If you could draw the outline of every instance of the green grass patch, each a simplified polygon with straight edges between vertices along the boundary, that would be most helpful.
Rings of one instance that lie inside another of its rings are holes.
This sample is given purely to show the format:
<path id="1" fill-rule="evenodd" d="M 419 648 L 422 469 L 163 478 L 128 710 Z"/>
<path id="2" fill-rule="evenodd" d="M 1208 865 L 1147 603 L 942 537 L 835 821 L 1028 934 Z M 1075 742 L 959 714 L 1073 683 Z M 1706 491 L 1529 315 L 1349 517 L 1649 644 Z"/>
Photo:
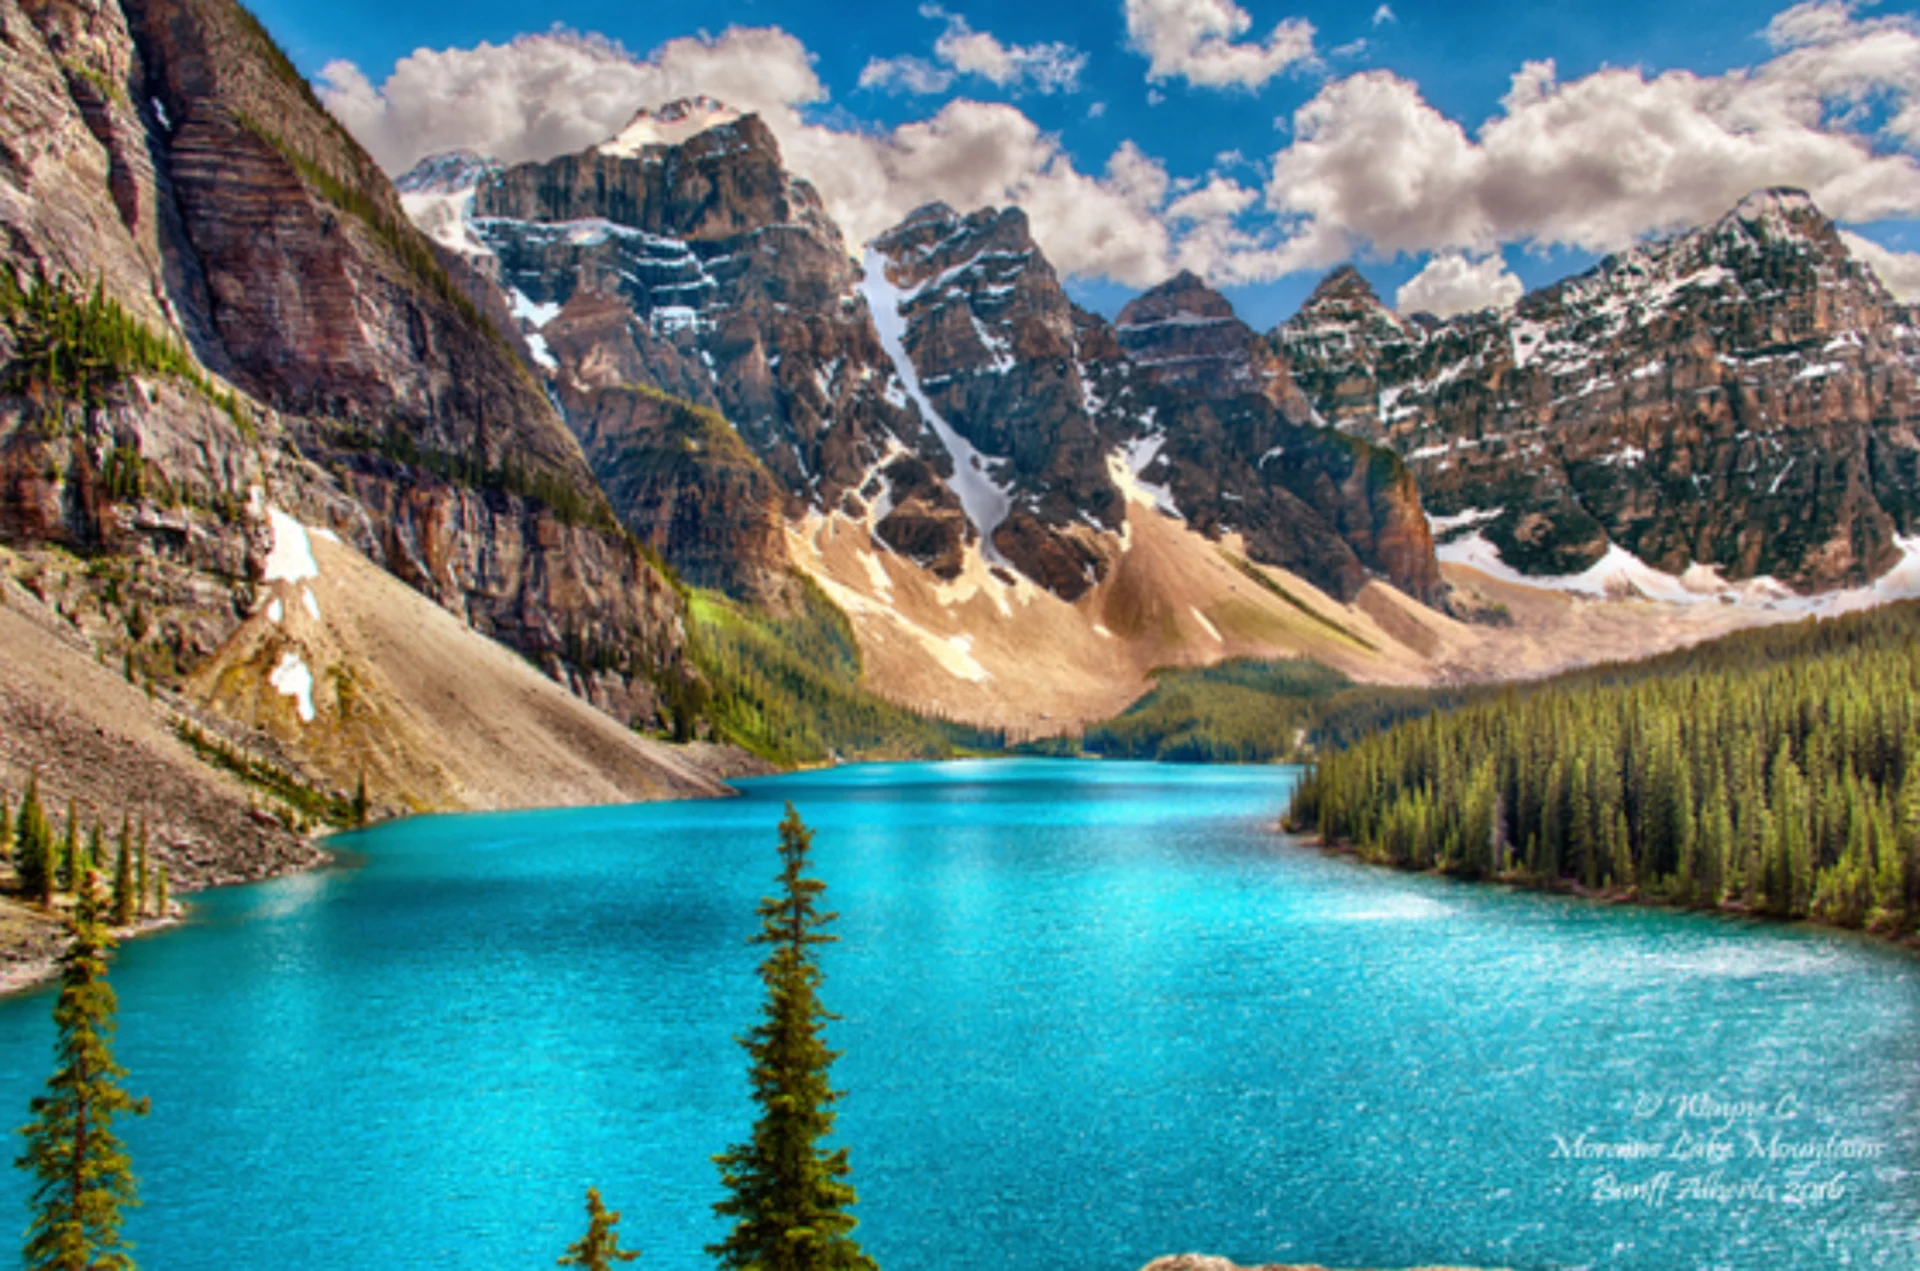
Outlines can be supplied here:
<path id="1" fill-rule="evenodd" d="M 858 683 L 863 665 L 849 618 L 811 580 L 799 575 L 800 598 L 794 613 L 780 617 L 759 612 L 712 591 L 693 589 L 688 593 L 689 655 L 707 683 L 707 699 L 693 705 L 711 722 L 715 736 L 782 766 L 856 758 L 945 758 L 969 751 L 999 751 L 1004 745 L 1003 734 L 924 716 L 878 697 Z"/>
<path id="2" fill-rule="evenodd" d="M 1265 591 L 1286 603 L 1306 617 L 1338 636 L 1367 651 L 1378 652 L 1378 646 L 1331 618 L 1316 610 L 1252 562 L 1233 553 L 1220 549 L 1220 555 L 1240 573 Z"/>
<path id="3" fill-rule="evenodd" d="M 188 720 L 175 721 L 174 732 L 202 761 L 232 774 L 249 786 L 259 790 L 297 812 L 303 819 L 344 827 L 360 824 L 364 819 L 363 808 L 352 798 L 316 789 L 275 765 L 239 750 L 221 739 L 209 735 Z"/>

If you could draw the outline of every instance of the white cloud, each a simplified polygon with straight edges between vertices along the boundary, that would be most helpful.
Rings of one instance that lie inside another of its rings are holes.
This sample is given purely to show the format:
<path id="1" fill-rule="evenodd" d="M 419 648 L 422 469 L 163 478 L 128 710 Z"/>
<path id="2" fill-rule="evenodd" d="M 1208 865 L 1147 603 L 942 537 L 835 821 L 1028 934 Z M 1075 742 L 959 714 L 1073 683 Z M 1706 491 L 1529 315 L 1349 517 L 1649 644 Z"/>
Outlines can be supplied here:
<path id="1" fill-rule="evenodd" d="M 732 28 L 716 37 L 687 37 L 669 41 L 646 58 L 637 58 L 615 41 L 563 31 L 523 36 L 505 44 L 436 51 L 421 49 L 398 62 L 384 83 L 376 88 L 352 62 L 334 61 L 322 68 L 316 87 L 323 102 L 389 172 L 401 172 L 426 154 L 466 148 L 512 162 L 576 151 L 611 136 L 638 108 L 705 93 L 740 109 L 774 114 L 827 97 L 802 42 L 778 28 Z"/>
<path id="2" fill-rule="evenodd" d="M 857 81 L 860 88 L 921 95 L 933 95 L 945 92 L 951 85 L 955 77 L 953 73 L 917 56 L 904 55 L 886 59 L 874 58 L 862 69 Z"/>
<path id="3" fill-rule="evenodd" d="M 912 55 L 870 60 L 859 76 L 859 87 L 926 95 L 944 93 L 960 75 L 976 76 L 996 86 L 1015 91 L 1032 90 L 1044 94 L 1078 92 L 1079 77 L 1088 59 L 1084 53 L 1060 41 L 1017 46 L 1005 44 L 989 33 L 973 30 L 964 17 L 931 4 L 920 7 L 922 16 L 944 19 L 946 27 L 934 44 L 934 62 Z"/>
<path id="4" fill-rule="evenodd" d="M 1484 254 L 1507 242 L 1611 250 L 1644 235 L 1713 220 L 1754 189 L 1780 184 L 1805 187 L 1829 215 L 1854 222 L 1920 213 L 1920 165 L 1884 143 L 1920 140 L 1920 38 L 1905 20 L 1858 21 L 1832 3 L 1788 10 L 1769 30 L 1786 51 L 1757 67 L 1708 77 L 1677 69 L 1650 77 L 1637 70 L 1609 69 L 1561 83 L 1551 61 L 1528 63 L 1514 76 L 1502 110 L 1472 134 L 1427 103 L 1414 83 L 1380 70 L 1330 82 L 1293 116 L 1293 142 L 1273 158 L 1268 203 L 1308 242 L 1338 238 L 1351 248 L 1389 255 L 1451 249 Z M 1886 103 L 1889 120 L 1879 141 L 1862 130 L 1860 106 Z"/>
<path id="5" fill-rule="evenodd" d="M 1853 232 L 1842 230 L 1840 236 L 1854 257 L 1870 266 L 1888 291 L 1898 300 L 1904 303 L 1920 299 L 1920 253 L 1895 251 Z"/>
<path id="6" fill-rule="evenodd" d="M 813 182 L 853 245 L 885 231 L 926 201 L 942 200 L 962 209 L 1017 203 L 1027 209 L 1039 241 L 1061 271 L 1146 286 L 1166 276 L 1172 239 L 1158 212 L 1168 190 L 1164 170 L 1129 145 L 1116 152 L 1102 176 L 1080 172 L 1060 142 L 1011 105 L 955 99 L 931 117 L 885 132 L 845 130 L 805 121 L 799 108 L 826 98 L 803 44 L 778 28 L 732 28 L 718 37 L 674 40 L 642 59 L 609 40 L 563 32 L 522 37 L 506 44 L 413 53 L 377 87 L 351 63 L 335 62 L 324 69 L 318 88 L 323 101 L 391 173 L 402 171 L 427 154 L 467 148 L 513 163 L 581 150 L 616 133 L 637 108 L 703 92 L 762 116 L 780 140 L 788 167 Z"/>
<path id="7" fill-rule="evenodd" d="M 1251 16 L 1231 0 L 1125 0 L 1125 14 L 1131 47 L 1149 58 L 1148 80 L 1159 81 L 1178 78 L 1200 86 L 1257 89 L 1289 68 L 1314 65 L 1314 26 L 1303 19 L 1289 18 L 1276 25 L 1264 41 L 1242 41 L 1252 24 Z"/>
<path id="8" fill-rule="evenodd" d="M 1382 3 L 1374 12 L 1371 19 L 1371 23 L 1374 27 L 1397 22 L 1397 16 L 1388 4 Z"/>
<path id="9" fill-rule="evenodd" d="M 1180 197 L 1166 207 L 1165 214 L 1170 221 L 1200 221 L 1223 217 L 1235 217 L 1258 201 L 1258 193 L 1224 176 L 1215 176 L 1204 186 Z"/>
<path id="10" fill-rule="evenodd" d="M 1506 308 L 1516 303 L 1525 291 L 1521 281 L 1508 270 L 1500 256 L 1492 254 L 1476 261 L 1454 251 L 1435 255 L 1421 271 L 1396 291 L 1395 306 L 1403 313 L 1427 312 L 1442 318 L 1489 308 Z"/>
<path id="11" fill-rule="evenodd" d="M 393 173 L 430 153 L 465 147 L 512 162 L 580 150 L 616 133 L 636 109 L 703 92 L 765 118 L 792 168 L 815 183 L 853 245 L 888 228 L 922 202 L 1025 206 L 1040 244 L 1063 272 L 1146 286 L 1185 266 L 1220 284 L 1257 281 L 1336 264 L 1356 253 L 1460 253 L 1477 261 L 1509 244 L 1612 250 L 1642 235 L 1716 218 L 1754 188 L 1786 183 L 1806 187 L 1829 215 L 1853 223 L 1920 214 L 1920 163 L 1902 147 L 1920 145 L 1920 36 L 1907 18 L 1860 19 L 1847 5 L 1817 0 L 1780 13 L 1766 30 L 1776 52 L 1760 66 L 1713 76 L 1611 69 L 1562 83 L 1550 61 L 1521 67 L 1498 113 L 1472 130 L 1438 112 L 1411 82 L 1378 70 L 1330 81 L 1283 125 L 1287 143 L 1259 170 L 1262 187 L 1222 157 L 1213 173 L 1174 184 L 1161 163 L 1124 144 L 1101 167 L 1082 170 L 1063 142 L 1014 106 L 961 99 L 893 130 L 866 128 L 841 112 L 807 113 L 828 97 L 804 45 L 780 28 L 731 28 L 717 36 L 671 40 L 642 58 L 607 40 L 558 30 L 505 43 L 410 54 L 377 86 L 349 62 L 329 64 L 317 85 L 324 101 Z M 1225 0 L 1128 0 L 1129 25 L 1159 68 L 1150 78 L 1254 86 L 1278 71 L 1280 41 L 1239 42 L 1251 20 Z M 948 64 L 918 59 L 925 74 L 1036 79 L 1033 65 L 930 5 L 927 15 L 946 23 Z M 1311 34 L 1295 50 L 1311 57 Z"/>

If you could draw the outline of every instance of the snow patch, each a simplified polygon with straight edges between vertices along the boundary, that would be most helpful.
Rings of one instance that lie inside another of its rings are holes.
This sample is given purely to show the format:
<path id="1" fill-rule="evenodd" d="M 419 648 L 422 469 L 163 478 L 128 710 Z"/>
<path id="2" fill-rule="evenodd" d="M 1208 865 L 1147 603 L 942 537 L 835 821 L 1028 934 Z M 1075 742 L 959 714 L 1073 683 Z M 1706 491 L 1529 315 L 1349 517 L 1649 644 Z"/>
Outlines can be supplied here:
<path id="1" fill-rule="evenodd" d="M 302 587 L 301 592 L 301 598 L 304 606 L 312 619 L 317 622 L 321 619 L 320 609 L 315 594 L 310 588 Z"/>
<path id="2" fill-rule="evenodd" d="M 297 712 L 303 723 L 311 723 L 315 717 L 312 695 L 314 677 L 300 656 L 292 650 L 287 650 L 269 678 L 273 687 L 283 695 L 295 698 Z"/>
<path id="3" fill-rule="evenodd" d="M 900 311 L 905 299 L 885 276 L 886 256 L 869 246 L 864 259 L 865 277 L 860 287 L 868 303 L 881 343 L 908 398 L 912 400 L 952 458 L 954 471 L 948 482 L 980 537 L 982 553 L 991 564 L 1007 564 L 992 544 L 992 533 L 1005 518 L 1010 508 L 1009 495 L 990 478 L 985 465 L 1000 461 L 983 455 L 945 421 L 926 396 L 903 342 L 907 322 Z"/>
<path id="4" fill-rule="evenodd" d="M 1486 509 L 1470 508 L 1454 514 L 1436 516 L 1430 512 L 1426 514 L 1430 532 L 1439 535 L 1491 521 L 1503 515 L 1505 508 Z"/>
<path id="5" fill-rule="evenodd" d="M 277 625 L 283 621 L 284 615 L 284 607 L 280 599 L 276 597 L 269 601 L 266 612 L 269 621 Z"/>
<path id="6" fill-rule="evenodd" d="M 262 579 L 267 582 L 280 581 L 295 583 L 318 577 L 319 571 L 305 526 L 278 508 L 268 508 L 273 542 Z"/>
<path id="7" fill-rule="evenodd" d="M 1211 638 L 1217 643 L 1224 643 L 1224 639 L 1218 630 L 1197 607 L 1190 606 L 1190 613 L 1196 621 Z"/>

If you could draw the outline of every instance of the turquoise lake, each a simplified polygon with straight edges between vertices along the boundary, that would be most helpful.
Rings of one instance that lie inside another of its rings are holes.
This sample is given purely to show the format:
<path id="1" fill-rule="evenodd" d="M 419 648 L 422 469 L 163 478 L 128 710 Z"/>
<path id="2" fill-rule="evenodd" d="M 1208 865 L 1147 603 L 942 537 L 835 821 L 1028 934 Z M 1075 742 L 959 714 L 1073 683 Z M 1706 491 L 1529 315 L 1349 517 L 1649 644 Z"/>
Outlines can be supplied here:
<path id="1" fill-rule="evenodd" d="M 842 941 L 825 952 L 844 1141 L 861 1195 L 859 1236 L 886 1271 L 1131 1271 L 1170 1251 L 1335 1265 L 1761 1269 L 1920 1266 L 1920 960 L 1857 938 L 1657 911 L 1608 907 L 1373 869 L 1295 845 L 1272 831 L 1294 776 L 1289 769 L 1000 761 L 862 767 L 743 783 L 738 800 L 415 820 L 336 840 L 344 862 L 322 873 L 199 897 L 187 928 L 128 946 L 117 963 L 121 1057 L 154 1114 L 125 1128 L 147 1204 L 127 1224 L 143 1268 L 308 1271 L 548 1268 L 581 1229 L 583 1189 L 598 1185 L 649 1269 L 707 1268 L 718 1179 L 709 1157 L 745 1135 L 752 1115 L 736 1036 L 758 1012 L 753 904 L 773 880 L 776 820 L 788 799 L 816 829 L 816 860 Z M 45 992 L 0 1002 L 0 1106 L 16 1127 L 52 1064 Z M 0 1170 L 0 1223 L 25 1228 L 25 1176 Z"/>

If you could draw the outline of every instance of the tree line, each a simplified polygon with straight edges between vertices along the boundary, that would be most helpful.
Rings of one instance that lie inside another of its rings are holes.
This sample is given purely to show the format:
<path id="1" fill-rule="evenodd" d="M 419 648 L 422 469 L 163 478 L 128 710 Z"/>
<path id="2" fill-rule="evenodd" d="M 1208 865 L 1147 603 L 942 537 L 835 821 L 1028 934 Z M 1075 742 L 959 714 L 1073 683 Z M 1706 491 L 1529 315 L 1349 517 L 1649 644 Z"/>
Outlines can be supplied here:
<path id="1" fill-rule="evenodd" d="M 728 1234 L 706 1250 L 727 1271 L 877 1271 L 851 1233 L 856 1225 L 848 1149 L 821 1146 L 834 1130 L 839 1092 L 829 1078 L 837 1053 L 826 1047 L 824 1024 L 834 1018 L 819 998 L 824 978 L 816 950 L 838 939 L 825 931 L 837 916 L 820 908 L 825 884 L 810 875 L 812 834 L 790 803 L 778 828 L 780 869 L 775 892 L 758 904 L 760 927 L 752 942 L 768 950 L 757 971 L 766 991 L 760 1020 L 742 1039 L 757 1117 L 749 1137 L 714 1158 L 726 1195 L 712 1208 L 733 1224 Z M 118 884 L 111 899 L 91 854 L 71 855 L 74 883 L 59 993 L 54 1005 L 56 1067 L 43 1094 L 32 1100 L 25 1149 L 15 1165 L 33 1175 L 24 1265 L 30 1271 L 136 1271 L 131 1246 L 121 1233 L 123 1210 L 140 1202 L 129 1154 L 112 1127 L 117 1117 L 149 1114 L 149 1101 L 131 1096 L 122 1083 L 128 1073 L 112 1057 L 117 1000 L 108 982 L 109 905 L 118 906 Z M 620 1244 L 618 1212 L 607 1210 L 597 1187 L 586 1192 L 587 1230 L 557 1261 L 557 1265 L 603 1271 L 640 1257 Z M 17 819 L 38 847 L 45 828 L 34 784 Z M 116 877 L 126 869 L 125 835 Z"/>
<path id="2" fill-rule="evenodd" d="M 1608 889 L 1685 906 L 1722 907 L 1894 933 L 1911 932 L 1920 916 L 1920 606 L 1904 606 L 1747 634 L 1647 663 L 1605 667 L 1388 728 L 1321 759 L 1296 787 L 1288 815 L 1289 828 L 1316 830 L 1324 843 L 1351 843 L 1363 857 L 1393 865 L 1557 887 Z"/>
<path id="3" fill-rule="evenodd" d="M 102 915 L 116 927 L 127 927 L 147 918 L 165 916 L 171 908 L 167 866 L 150 862 L 148 825 L 143 817 L 137 824 L 124 814 L 111 852 L 101 825 L 96 821 L 82 834 L 81 819 L 73 801 L 69 800 L 60 832 L 42 805 L 37 774 L 31 778 L 16 808 L 0 796 L 0 863 L 11 866 L 15 895 L 51 910 L 63 896 L 78 905 L 95 873 L 111 869 L 110 893 Z"/>

